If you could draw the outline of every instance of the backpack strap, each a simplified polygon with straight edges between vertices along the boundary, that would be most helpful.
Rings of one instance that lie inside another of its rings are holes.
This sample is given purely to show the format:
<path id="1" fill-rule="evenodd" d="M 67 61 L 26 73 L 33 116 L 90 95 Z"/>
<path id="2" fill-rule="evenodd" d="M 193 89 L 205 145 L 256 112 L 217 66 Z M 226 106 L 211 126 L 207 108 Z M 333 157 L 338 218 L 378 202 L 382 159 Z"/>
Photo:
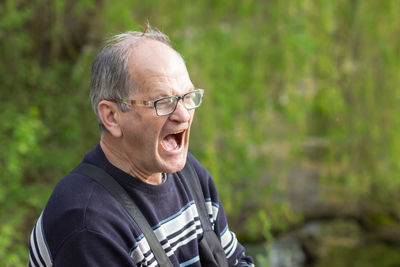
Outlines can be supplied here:
<path id="1" fill-rule="evenodd" d="M 226 255 L 222 247 L 221 242 L 216 233 L 212 229 L 210 218 L 205 205 L 204 195 L 200 183 L 199 178 L 195 170 L 188 159 L 184 168 L 181 172 L 183 175 L 189 186 L 189 188 L 195 200 L 196 205 L 199 215 L 202 227 L 204 232 L 203 239 L 200 245 L 200 251 L 200 258 L 204 266 L 213 266 L 228 267 Z"/>
<path id="2" fill-rule="evenodd" d="M 169 258 L 166 254 L 160 243 L 156 237 L 151 227 L 137 206 L 132 200 L 128 194 L 116 180 L 106 172 L 102 169 L 94 165 L 86 163 L 82 163 L 73 171 L 85 175 L 91 178 L 100 184 L 123 206 L 133 219 L 139 227 L 143 233 L 146 238 L 153 253 L 157 261 L 159 266 L 173 267 L 173 266 Z"/>

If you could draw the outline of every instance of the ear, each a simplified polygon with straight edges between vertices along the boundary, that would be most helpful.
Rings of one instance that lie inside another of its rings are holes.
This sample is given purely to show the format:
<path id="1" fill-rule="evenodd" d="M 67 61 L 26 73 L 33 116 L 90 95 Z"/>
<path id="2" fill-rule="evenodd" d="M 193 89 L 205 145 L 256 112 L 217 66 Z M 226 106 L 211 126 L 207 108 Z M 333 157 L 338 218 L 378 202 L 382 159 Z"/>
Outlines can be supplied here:
<path id="1" fill-rule="evenodd" d="M 122 135 L 122 131 L 120 125 L 120 112 L 121 112 L 115 103 L 110 101 L 104 100 L 102 100 L 98 105 L 97 110 L 98 108 L 98 114 L 101 121 L 109 133 L 113 136 L 117 138 L 121 137 Z"/>

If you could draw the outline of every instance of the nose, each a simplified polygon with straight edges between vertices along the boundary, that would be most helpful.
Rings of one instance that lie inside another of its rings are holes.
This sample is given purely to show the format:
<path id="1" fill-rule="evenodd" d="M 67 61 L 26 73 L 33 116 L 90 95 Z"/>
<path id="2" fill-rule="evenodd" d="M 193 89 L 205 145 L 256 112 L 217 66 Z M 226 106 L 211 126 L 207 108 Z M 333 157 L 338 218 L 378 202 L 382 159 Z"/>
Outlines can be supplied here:
<path id="1" fill-rule="evenodd" d="M 177 106 L 175 110 L 169 117 L 170 121 L 171 120 L 182 122 L 188 122 L 190 119 L 193 113 L 193 111 L 189 110 L 187 110 L 182 101 L 178 100 Z"/>

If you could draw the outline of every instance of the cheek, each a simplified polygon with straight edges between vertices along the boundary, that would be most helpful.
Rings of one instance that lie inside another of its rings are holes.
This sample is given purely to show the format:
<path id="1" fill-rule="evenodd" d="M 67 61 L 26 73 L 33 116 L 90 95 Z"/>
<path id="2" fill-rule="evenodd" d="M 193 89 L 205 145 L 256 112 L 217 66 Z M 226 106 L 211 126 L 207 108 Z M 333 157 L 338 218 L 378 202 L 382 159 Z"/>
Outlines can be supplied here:
<path id="1" fill-rule="evenodd" d="M 157 146 L 158 142 L 161 137 L 162 130 L 165 123 L 161 121 L 158 121 L 156 117 L 150 120 L 135 126 L 138 135 L 142 137 L 139 138 L 147 144 L 145 145 L 152 146 Z"/>
<path id="2" fill-rule="evenodd" d="M 150 112 L 143 115 L 144 111 L 131 114 L 130 118 L 125 118 L 123 130 L 125 137 L 129 137 L 130 141 L 136 144 L 136 146 L 144 148 L 144 146 L 149 147 L 157 145 L 161 133 L 164 126 L 166 122 L 166 117 L 159 117 L 152 113 L 154 110 L 147 110 Z"/>

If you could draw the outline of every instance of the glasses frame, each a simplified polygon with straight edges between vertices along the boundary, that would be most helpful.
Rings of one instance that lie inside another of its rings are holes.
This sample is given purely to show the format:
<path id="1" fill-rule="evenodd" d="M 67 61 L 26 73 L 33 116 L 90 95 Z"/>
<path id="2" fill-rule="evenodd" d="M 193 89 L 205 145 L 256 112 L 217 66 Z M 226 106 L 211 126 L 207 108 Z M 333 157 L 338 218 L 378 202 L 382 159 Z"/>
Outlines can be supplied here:
<path id="1" fill-rule="evenodd" d="M 157 99 L 152 101 L 148 100 L 139 100 L 117 99 L 113 99 L 109 100 L 112 101 L 125 104 L 132 106 L 134 105 L 139 106 L 148 107 L 152 107 L 155 109 L 156 115 L 160 117 L 165 116 L 167 116 L 173 113 L 176 109 L 179 101 L 182 100 L 185 107 L 188 110 L 196 109 L 197 108 L 201 105 L 204 94 L 204 89 L 196 89 L 186 93 L 181 96 L 168 96 Z M 166 99 L 171 99 L 175 98 L 176 100 L 174 109 L 170 112 L 165 114 L 159 115 L 159 114 L 156 107 L 158 102 L 159 102 Z M 193 92 L 197 92 L 201 93 L 201 97 L 199 105 L 195 107 L 189 108 L 187 108 L 183 100 L 188 94 L 195 93 Z"/>

